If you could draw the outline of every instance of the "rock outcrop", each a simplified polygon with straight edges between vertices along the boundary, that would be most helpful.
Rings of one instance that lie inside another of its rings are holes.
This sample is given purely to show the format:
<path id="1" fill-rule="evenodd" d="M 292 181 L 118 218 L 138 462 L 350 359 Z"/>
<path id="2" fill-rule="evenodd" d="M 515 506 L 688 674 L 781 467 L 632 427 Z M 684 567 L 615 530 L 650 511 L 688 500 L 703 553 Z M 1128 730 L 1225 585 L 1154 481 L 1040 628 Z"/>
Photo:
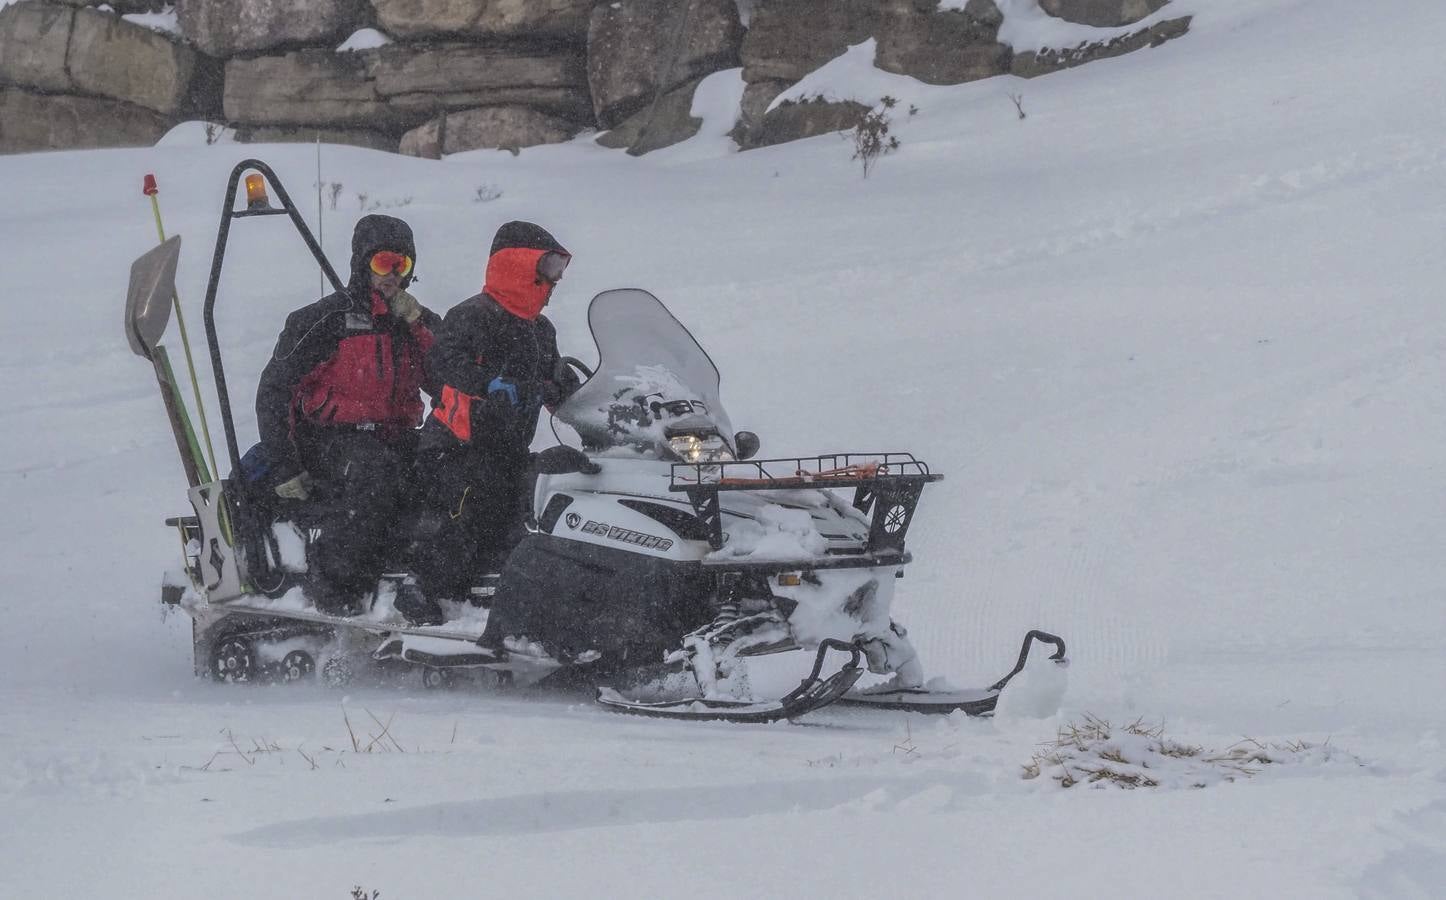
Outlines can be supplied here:
<path id="1" fill-rule="evenodd" d="M 298 50 L 283 55 L 231 59 L 226 63 L 223 108 L 227 120 L 247 125 L 313 125 L 327 127 L 357 126 L 390 131 L 414 123 L 384 102 L 368 73 L 367 53 L 337 53 L 326 50 Z"/>
<path id="2" fill-rule="evenodd" d="M 180 27 L 186 40 L 210 56 L 225 58 L 236 54 L 339 42 L 369 18 L 367 0 L 177 0 L 176 10 Z"/>
<path id="3" fill-rule="evenodd" d="M 701 78 L 660 95 L 656 104 L 651 104 L 597 138 L 597 144 L 616 149 L 625 149 L 632 155 L 640 155 L 678 143 L 696 135 L 702 124 L 702 120 L 691 115 L 693 98 Z"/>
<path id="4" fill-rule="evenodd" d="M 74 27 L 75 9 L 61 4 L 39 2 L 19 2 L 0 9 L 0 81 L 40 91 L 63 93 L 73 91 L 74 85 L 67 70 L 70 39 Z"/>
<path id="5" fill-rule="evenodd" d="M 487 39 L 504 38 L 522 38 L 535 41 L 568 43 L 580 46 L 585 42 L 594 0 L 372 0 L 379 26 L 387 33 L 404 40 L 410 40 L 443 36 L 462 36 Z"/>
<path id="6" fill-rule="evenodd" d="M 220 95 L 220 66 L 187 46 L 160 33 L 92 9 L 84 8 L 75 11 L 75 21 L 65 59 L 74 92 L 123 100 L 171 117 L 214 110 Z"/>
<path id="7" fill-rule="evenodd" d="M 876 68 L 941 86 L 1011 73 L 1028 78 L 1162 43 L 1188 31 L 1189 15 L 1155 22 L 1168 0 L 1038 0 L 1045 12 L 1071 22 L 1116 29 L 1153 17 L 1154 24 L 1109 40 L 1017 52 L 999 40 L 1004 16 L 995 0 L 969 0 L 944 7 L 940 0 L 498 0 L 20 0 L 0 7 L 0 88 L 11 113 L 53 113 L 55 122 L 0 122 L 0 149 L 131 145 L 155 137 L 180 121 L 198 118 L 235 128 L 239 139 L 253 141 L 326 140 L 428 156 L 481 148 L 517 148 L 567 140 L 591 128 L 602 129 L 599 144 L 641 154 L 685 140 L 702 125 L 691 113 L 697 86 L 712 73 L 741 67 L 744 88 L 732 137 L 746 149 L 850 128 L 861 120 L 877 97 L 829 97 L 768 107 L 793 84 L 862 42 L 871 41 Z M 140 25 L 122 15 L 160 12 L 173 2 L 176 20 L 148 15 Z M 371 48 L 337 52 L 342 42 L 362 28 L 382 30 L 346 44 Z"/>
<path id="8" fill-rule="evenodd" d="M 242 143 L 311 143 L 319 140 L 323 143 L 353 146 L 389 152 L 398 152 L 398 138 L 388 133 L 361 129 L 348 129 L 289 126 L 242 126 L 235 131 L 235 141 Z"/>
<path id="9" fill-rule="evenodd" d="M 424 118 L 441 111 L 491 106 L 530 106 L 550 115 L 587 124 L 592 122 L 592 102 L 588 91 L 584 59 L 576 50 L 529 47 L 486 46 L 456 43 L 415 48 L 395 45 L 364 54 L 369 76 L 374 80 L 377 93 L 403 112 L 420 111 Z"/>
<path id="10" fill-rule="evenodd" d="M 7 152 L 76 147 L 131 146 L 153 141 L 183 117 L 205 115 L 219 107 L 220 65 L 175 39 L 88 6 L 29 0 L 0 8 L 0 83 L 18 91 L 7 94 L 7 116 L 25 113 L 53 116 L 53 121 L 7 121 L 3 146 Z"/>
<path id="11" fill-rule="evenodd" d="M 527 106 L 491 106 L 440 115 L 402 136 L 400 148 L 402 153 L 427 158 L 438 158 L 443 155 L 477 149 L 504 149 L 516 151 L 524 147 L 563 142 L 575 137 L 582 129 L 575 122 L 549 115 Z"/>
<path id="12" fill-rule="evenodd" d="M 1003 17 L 993 0 L 970 0 L 963 9 L 939 10 L 937 0 L 773 0 L 755 9 L 742 49 L 743 75 L 747 83 L 735 137 L 744 147 L 762 146 L 789 139 L 786 135 L 808 136 L 830 130 L 833 123 L 849 129 L 861 115 L 853 106 L 821 107 L 816 104 L 803 104 L 810 108 L 765 111 L 778 95 L 807 74 L 842 54 L 847 48 L 871 39 L 875 40 L 875 65 L 882 70 L 913 77 L 930 84 L 956 84 L 1010 72 L 1013 49 L 997 40 Z"/>
<path id="13" fill-rule="evenodd" d="M 1192 16 L 1160 21 L 1152 26 L 1106 42 L 1086 43 L 1071 48 L 1057 49 L 1052 48 L 1016 54 L 1011 62 L 1011 73 L 1020 77 L 1030 78 L 1085 64 L 1092 61 L 1118 56 L 1144 48 L 1157 46 L 1187 33 Z"/>
<path id="14" fill-rule="evenodd" d="M 923 13 L 909 5 L 886 13 L 879 22 L 875 65 L 882 70 L 911 76 L 929 84 L 946 85 L 972 81 L 1008 72 L 1013 50 L 997 40 L 1002 15 L 990 0 L 976 0 L 965 9 Z"/>
<path id="15" fill-rule="evenodd" d="M 1169 0 L 1039 0 L 1040 6 L 1048 14 L 1076 23 L 1102 27 L 1113 27 L 1131 24 L 1147 17 L 1166 5 Z"/>
<path id="16" fill-rule="evenodd" d="M 834 132 L 846 131 L 858 125 L 869 112 L 869 106 L 853 101 L 830 101 L 816 98 L 798 102 L 784 101 L 766 115 L 760 131 L 753 139 L 752 146 L 759 147 L 773 145 Z"/>
<path id="17" fill-rule="evenodd" d="M 594 7 L 588 34 L 588 80 L 597 122 L 608 129 L 652 103 L 654 98 L 720 69 L 737 67 L 743 32 L 735 0 L 619 0 Z"/>
<path id="18" fill-rule="evenodd" d="M 171 120 L 149 110 L 116 100 L 64 95 L 43 95 L 15 87 L 0 87 L 0 153 L 28 152 L 60 148 L 77 149 L 152 145 L 173 126 Z"/>
<path id="19" fill-rule="evenodd" d="M 754 9 L 741 49 L 744 80 L 750 84 L 769 81 L 792 83 L 841 54 L 850 46 L 869 39 L 877 33 L 882 13 L 880 0 L 768 0 Z"/>
<path id="20" fill-rule="evenodd" d="M 170 116 L 214 107 L 218 81 L 215 65 L 190 48 L 157 32 L 94 9 L 32 0 L 0 8 L 0 81 L 42 93 L 91 95 L 125 101 Z"/>

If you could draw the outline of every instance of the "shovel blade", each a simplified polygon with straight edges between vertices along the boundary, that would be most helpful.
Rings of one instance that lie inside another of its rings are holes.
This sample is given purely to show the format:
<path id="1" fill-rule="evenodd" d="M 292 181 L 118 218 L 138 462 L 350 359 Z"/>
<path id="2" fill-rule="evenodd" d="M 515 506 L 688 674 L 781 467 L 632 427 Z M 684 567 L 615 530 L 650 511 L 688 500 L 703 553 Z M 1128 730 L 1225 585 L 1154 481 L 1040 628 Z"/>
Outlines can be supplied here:
<path id="1" fill-rule="evenodd" d="M 138 355 L 150 360 L 168 325 L 174 295 L 181 240 L 180 235 L 174 235 L 140 257 L 132 264 L 125 313 L 125 331 L 132 350 Z"/>

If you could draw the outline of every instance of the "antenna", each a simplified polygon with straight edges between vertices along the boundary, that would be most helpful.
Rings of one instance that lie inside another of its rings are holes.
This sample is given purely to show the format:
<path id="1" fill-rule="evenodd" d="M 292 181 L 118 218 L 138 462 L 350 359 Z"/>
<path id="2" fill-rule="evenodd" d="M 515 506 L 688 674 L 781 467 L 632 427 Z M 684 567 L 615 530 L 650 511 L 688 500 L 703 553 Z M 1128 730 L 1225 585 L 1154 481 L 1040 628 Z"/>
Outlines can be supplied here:
<path id="1" fill-rule="evenodd" d="M 317 213 L 318 217 L 317 230 L 317 237 L 318 243 L 324 250 L 324 230 L 322 198 L 322 173 L 320 133 L 319 130 L 316 134 L 316 165 Z M 319 286 L 319 295 L 325 295 L 325 276 L 320 266 L 318 270 Z"/>

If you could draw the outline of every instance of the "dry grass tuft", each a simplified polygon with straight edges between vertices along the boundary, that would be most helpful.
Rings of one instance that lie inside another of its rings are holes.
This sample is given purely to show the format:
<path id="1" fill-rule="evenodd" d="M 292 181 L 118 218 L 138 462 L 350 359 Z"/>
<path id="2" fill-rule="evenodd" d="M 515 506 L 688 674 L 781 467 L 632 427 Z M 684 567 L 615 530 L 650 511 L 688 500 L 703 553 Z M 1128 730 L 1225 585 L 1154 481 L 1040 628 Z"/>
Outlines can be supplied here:
<path id="1" fill-rule="evenodd" d="M 1165 785 L 1197 788 L 1254 776 L 1267 766 L 1295 759 L 1326 748 L 1299 740 L 1273 746 L 1247 737 L 1221 751 L 1208 751 L 1201 746 L 1177 742 L 1166 737 L 1163 724 L 1151 725 L 1139 719 L 1118 728 L 1105 720 L 1086 713 L 1082 720 L 1059 727 L 1055 740 L 1044 743 L 1023 768 L 1022 778 L 1033 779 L 1047 775 L 1065 789 L 1079 784 L 1130 789 Z"/>

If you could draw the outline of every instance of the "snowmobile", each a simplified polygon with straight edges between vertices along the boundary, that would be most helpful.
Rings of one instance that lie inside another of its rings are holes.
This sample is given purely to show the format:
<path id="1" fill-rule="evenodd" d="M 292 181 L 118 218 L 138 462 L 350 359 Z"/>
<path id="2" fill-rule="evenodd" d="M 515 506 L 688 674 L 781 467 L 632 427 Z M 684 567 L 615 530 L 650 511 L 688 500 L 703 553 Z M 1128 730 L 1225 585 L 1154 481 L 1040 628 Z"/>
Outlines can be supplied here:
<path id="1" fill-rule="evenodd" d="M 1054 646 L 1053 661 L 1065 664 L 1065 642 L 1046 631 L 1028 632 L 1013 670 L 985 689 L 931 689 L 904 628 L 890 617 L 894 585 L 912 559 L 904 544 L 924 488 L 944 477 L 907 452 L 849 453 L 757 459 L 758 436 L 733 429 L 719 397 L 719 371 L 691 333 L 652 295 L 640 289 L 609 290 L 592 299 L 587 316 L 600 356 L 596 370 L 567 357 L 583 383 L 554 413 L 554 428 L 572 429 L 590 466 L 536 473 L 524 536 L 497 572 L 480 576 L 467 597 L 448 600 L 441 625 L 408 625 L 393 607 L 399 593 L 417 588 L 405 568 L 383 576 L 361 614 L 344 618 L 317 611 L 298 585 L 316 529 L 304 504 L 289 507 L 246 487 L 213 313 L 232 220 L 286 214 L 336 290 L 343 286 L 272 170 L 256 159 L 237 164 L 228 182 L 204 307 L 208 345 L 233 475 L 210 478 L 160 342 L 172 307 L 180 238 L 175 236 L 135 261 L 125 325 L 133 351 L 153 362 L 190 484 L 191 515 L 166 520 L 180 534 L 186 569 L 166 577 L 161 599 L 191 616 L 196 674 L 226 681 L 294 681 L 320 673 L 328 683 L 346 683 L 360 664 L 419 673 L 422 685 L 434 687 L 472 678 L 485 684 L 585 684 L 604 709 L 654 717 L 745 722 L 791 719 L 836 702 L 926 712 L 991 713 L 1009 680 L 1023 669 L 1036 642 Z M 885 681 L 860 689 L 865 667 Z M 239 180 L 247 172 L 245 206 L 236 206 Z"/>

